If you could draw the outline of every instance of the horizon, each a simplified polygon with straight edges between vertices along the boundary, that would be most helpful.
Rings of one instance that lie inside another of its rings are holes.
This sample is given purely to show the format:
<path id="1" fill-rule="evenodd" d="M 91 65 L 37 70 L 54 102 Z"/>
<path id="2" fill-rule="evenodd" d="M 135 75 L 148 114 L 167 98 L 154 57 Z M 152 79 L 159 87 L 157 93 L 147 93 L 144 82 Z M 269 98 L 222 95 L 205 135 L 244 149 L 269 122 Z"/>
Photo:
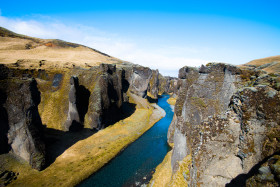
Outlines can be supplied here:
<path id="1" fill-rule="evenodd" d="M 109 1 L 104 2 L 82 1 L 78 4 L 74 1 L 62 1 L 58 2 L 50 1 L 46 4 L 42 2 L 33 1 L 15 2 L 2 2 L 0 6 L 0 26 L 20 34 L 46 39 L 59 39 L 84 45 L 95 49 L 120 59 L 159 70 L 162 75 L 177 76 L 179 68 L 187 65 L 196 67 L 209 62 L 222 62 L 236 65 L 243 64 L 256 59 L 279 55 L 280 41 L 280 22 L 277 10 L 280 4 L 278 1 L 271 0 L 266 2 L 258 1 L 229 1 L 225 2 L 215 1 L 186 2 L 178 1 L 172 3 L 167 1 L 154 2 L 144 1 L 139 2 L 121 1 L 117 2 Z"/>

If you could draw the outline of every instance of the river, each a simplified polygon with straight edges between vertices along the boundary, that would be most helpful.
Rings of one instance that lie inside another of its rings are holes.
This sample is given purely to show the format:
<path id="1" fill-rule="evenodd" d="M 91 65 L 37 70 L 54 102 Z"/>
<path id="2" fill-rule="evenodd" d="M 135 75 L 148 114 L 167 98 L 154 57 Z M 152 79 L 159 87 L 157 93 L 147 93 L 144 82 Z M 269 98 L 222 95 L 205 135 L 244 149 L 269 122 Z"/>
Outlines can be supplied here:
<path id="1" fill-rule="evenodd" d="M 78 187 L 107 187 L 111 186 L 115 187 L 130 186 L 139 186 L 145 183 L 148 183 L 151 178 L 152 174 L 157 166 L 162 162 L 165 156 L 170 149 L 167 143 L 167 134 L 168 128 L 172 120 L 173 116 L 173 112 L 170 106 L 167 102 L 169 95 L 164 95 L 158 99 L 158 105 L 165 110 L 166 116 L 159 121 L 150 129 L 134 142 L 131 144 L 123 151 L 106 165 L 97 172 L 81 183 Z"/>

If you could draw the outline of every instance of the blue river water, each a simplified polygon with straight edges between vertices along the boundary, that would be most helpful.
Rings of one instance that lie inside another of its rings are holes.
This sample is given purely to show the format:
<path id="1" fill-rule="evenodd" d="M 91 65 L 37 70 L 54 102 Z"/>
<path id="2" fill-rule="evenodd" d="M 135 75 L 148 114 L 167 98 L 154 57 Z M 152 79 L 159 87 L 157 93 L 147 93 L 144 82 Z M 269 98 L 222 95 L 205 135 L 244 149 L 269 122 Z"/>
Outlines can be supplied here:
<path id="1" fill-rule="evenodd" d="M 173 112 L 170 106 L 167 102 L 169 95 L 164 95 L 158 99 L 158 105 L 165 110 L 166 116 L 159 121 L 149 130 L 141 136 L 141 137 L 131 144 L 123 151 L 111 161 L 97 172 L 81 183 L 78 187 L 107 187 L 140 186 L 140 185 L 148 182 L 151 178 L 152 174 L 157 166 L 162 162 L 169 149 L 167 142 L 167 134 L 168 128 L 172 120 L 173 116 Z"/>

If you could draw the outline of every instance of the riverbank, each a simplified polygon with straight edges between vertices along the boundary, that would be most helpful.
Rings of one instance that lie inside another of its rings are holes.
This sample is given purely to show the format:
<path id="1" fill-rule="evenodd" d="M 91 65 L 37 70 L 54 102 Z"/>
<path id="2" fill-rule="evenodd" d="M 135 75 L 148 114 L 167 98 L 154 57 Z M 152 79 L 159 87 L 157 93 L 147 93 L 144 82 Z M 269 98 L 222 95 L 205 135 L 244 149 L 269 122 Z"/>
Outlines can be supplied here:
<path id="1" fill-rule="evenodd" d="M 97 172 L 81 183 L 78 187 L 108 187 L 112 186 L 116 187 L 131 186 L 144 186 L 149 183 L 150 179 L 151 179 L 155 169 L 163 160 L 165 156 L 170 149 L 167 143 L 167 134 L 168 128 L 172 120 L 173 114 L 170 105 L 166 102 L 170 95 L 162 95 L 158 100 L 157 105 L 151 104 L 155 107 L 161 107 L 162 112 L 167 114 L 160 120 L 150 129 L 146 132 L 139 138 L 131 144 L 123 151 L 106 165 Z"/>
<path id="2" fill-rule="evenodd" d="M 176 102 L 176 98 L 170 97 L 167 101 L 169 104 L 175 106 Z"/>
<path id="3" fill-rule="evenodd" d="M 157 186 L 162 187 L 167 186 L 167 185 L 170 181 L 172 176 L 171 159 L 172 151 L 169 151 L 162 162 L 156 168 L 155 173 L 154 173 L 152 178 L 148 186 L 150 187 Z"/>
<path id="4" fill-rule="evenodd" d="M 19 174 L 16 180 L 9 185 L 12 186 L 73 186 L 78 184 L 85 179 L 98 170 L 113 158 L 128 145 L 133 142 L 149 129 L 159 120 L 165 115 L 158 107 L 151 106 L 148 108 L 137 108 L 135 112 L 129 117 L 120 121 L 115 124 L 100 131 L 86 139 L 82 140 L 78 142 L 68 149 L 56 159 L 54 163 L 44 170 L 40 172 L 33 169 L 25 164 L 20 162 L 9 154 L 1 155 L 0 160 L 4 164 L 2 169 L 20 173 Z"/>

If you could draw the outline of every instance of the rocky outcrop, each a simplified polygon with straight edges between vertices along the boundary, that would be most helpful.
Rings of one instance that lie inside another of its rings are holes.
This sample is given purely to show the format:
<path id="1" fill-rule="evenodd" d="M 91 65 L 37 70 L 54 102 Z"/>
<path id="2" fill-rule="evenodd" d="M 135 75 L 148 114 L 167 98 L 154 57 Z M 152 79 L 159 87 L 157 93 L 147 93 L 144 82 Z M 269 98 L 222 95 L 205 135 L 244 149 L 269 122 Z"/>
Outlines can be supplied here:
<path id="1" fill-rule="evenodd" d="M 77 77 L 71 77 L 70 80 L 70 84 L 69 99 L 69 103 L 68 116 L 65 125 L 65 130 L 69 131 L 70 130 L 77 130 L 81 128 L 81 123 L 78 110 L 77 107 L 77 91 L 79 86 L 78 79 Z"/>
<path id="2" fill-rule="evenodd" d="M 41 170 L 45 163 L 45 147 L 44 143 L 42 139 L 42 128 L 43 128 L 40 116 L 38 112 L 38 106 L 40 102 L 40 93 L 37 87 L 37 82 L 33 79 L 22 80 L 14 79 L 5 79 L 1 81 L 0 87 L 1 93 L 1 127 L 7 132 L 6 137 L 8 141 L 1 142 L 6 152 L 10 148 L 12 152 L 29 162 L 32 167 Z M 3 139 L 3 134 L 1 134 L 1 135 Z"/>
<path id="3" fill-rule="evenodd" d="M 89 109 L 87 115 L 89 122 L 91 128 L 101 129 L 107 126 L 112 124 L 118 120 L 119 120 L 121 112 L 121 107 L 124 100 L 123 97 L 123 88 L 122 84 L 123 80 L 123 72 L 121 69 L 117 69 L 115 65 L 101 64 L 99 70 L 101 75 L 97 78 L 96 84 L 89 99 Z"/>
<path id="4" fill-rule="evenodd" d="M 278 174 L 274 171 L 277 166 L 278 157 L 272 156 L 279 153 L 279 136 L 280 95 L 276 88 L 278 77 L 269 75 L 263 75 L 264 72 L 257 70 L 242 70 L 234 66 L 222 64 L 209 64 L 198 69 L 186 67 L 180 69 L 179 73 L 182 83 L 175 107 L 175 112 L 173 120 L 169 128 L 168 137 L 169 144 L 173 146 L 171 161 L 173 176 L 170 183 L 185 184 L 177 180 L 180 179 L 192 186 L 239 186 L 253 184 L 262 184 L 269 182 L 276 185 Z M 191 161 L 186 165 L 186 159 Z M 266 160 L 272 160 L 269 165 Z"/>
<path id="5" fill-rule="evenodd" d="M 159 72 L 158 70 L 154 71 L 153 69 L 152 73 L 152 77 L 151 75 L 150 81 L 148 87 L 148 96 L 153 99 L 157 99 L 158 98 L 159 88 Z"/>
<path id="6" fill-rule="evenodd" d="M 65 131 L 76 131 L 83 128 L 87 128 L 99 130 L 105 128 L 130 115 L 135 111 L 136 103 L 144 99 L 148 99 L 152 102 L 156 101 L 158 97 L 160 87 L 165 87 L 163 93 L 167 93 L 171 94 L 176 93 L 177 87 L 177 79 L 162 77 L 157 70 L 152 70 L 148 68 L 128 63 L 118 64 L 104 64 L 94 67 L 90 67 L 86 69 L 78 67 L 68 68 L 55 68 L 41 69 L 42 64 L 46 65 L 48 61 L 38 61 L 38 64 L 34 63 L 31 67 L 27 69 L 23 66 L 24 62 L 18 61 L 17 63 L 6 66 L 1 66 L 0 78 L 4 81 L 12 80 L 21 81 L 26 85 L 21 93 L 20 98 L 24 97 L 29 98 L 27 90 L 30 79 L 35 78 L 38 84 L 38 88 L 41 100 L 32 105 L 26 102 L 16 102 L 23 105 L 22 114 L 26 113 L 28 107 L 32 108 L 32 116 L 18 115 L 18 121 L 28 121 L 29 118 L 36 119 L 41 117 L 42 122 L 37 122 L 30 120 L 30 124 L 23 125 L 19 132 L 13 134 L 17 129 L 12 128 L 11 121 L 8 117 L 12 111 L 8 111 L 6 107 L 9 95 L 1 94 L 0 105 L 1 117 L 0 115 L 1 125 L 1 153 L 5 153 L 10 150 L 28 161 L 34 168 L 41 169 L 44 164 L 44 143 L 41 137 L 42 131 L 41 127 L 43 123 L 47 128 Z M 6 93 L 12 93 L 11 89 L 21 90 L 17 87 L 6 89 L 3 83 L 1 92 Z M 146 101 L 136 107 L 145 108 L 149 107 Z M 23 133 L 23 131 L 29 132 L 29 126 L 36 128 L 31 134 Z"/>
<path id="7" fill-rule="evenodd" d="M 130 68 L 130 66 L 126 67 L 125 66 L 121 67 L 124 69 L 126 75 L 125 76 L 129 84 L 129 88 L 130 92 L 143 98 L 146 98 L 148 90 L 148 85 L 149 87 L 150 80 L 153 74 L 153 71 L 150 69 L 149 68 L 136 65 L 132 65 Z"/>
<path id="8" fill-rule="evenodd" d="M 159 95 L 166 94 L 172 95 L 172 96 L 176 97 L 179 91 L 181 84 L 181 80 L 180 80 L 177 78 L 166 76 L 162 76 L 160 73 L 159 75 Z"/>
<path id="9" fill-rule="evenodd" d="M 21 63 L 16 63 L 8 66 L 1 65 L 0 79 L 2 80 L 1 89 L 0 110 L 1 114 L 0 118 L 1 122 L 1 153 L 5 153 L 10 150 L 30 163 L 35 169 L 41 169 L 44 164 L 44 143 L 42 139 L 42 122 L 46 127 L 66 131 L 76 131 L 84 127 L 99 130 L 111 125 L 133 113 L 136 104 L 130 103 L 130 94 L 144 99 L 148 97 L 148 93 L 153 99 L 157 99 L 159 82 L 158 79 L 159 73 L 146 67 L 130 64 L 102 64 L 99 66 L 86 69 L 75 67 L 71 69 L 43 69 L 33 68 L 27 69 L 21 67 Z M 39 61 L 38 63 L 48 63 Z M 35 80 L 31 81 L 32 76 Z M 14 106 L 17 110 L 12 109 Z M 12 91 L 17 89 L 17 92 Z"/>

